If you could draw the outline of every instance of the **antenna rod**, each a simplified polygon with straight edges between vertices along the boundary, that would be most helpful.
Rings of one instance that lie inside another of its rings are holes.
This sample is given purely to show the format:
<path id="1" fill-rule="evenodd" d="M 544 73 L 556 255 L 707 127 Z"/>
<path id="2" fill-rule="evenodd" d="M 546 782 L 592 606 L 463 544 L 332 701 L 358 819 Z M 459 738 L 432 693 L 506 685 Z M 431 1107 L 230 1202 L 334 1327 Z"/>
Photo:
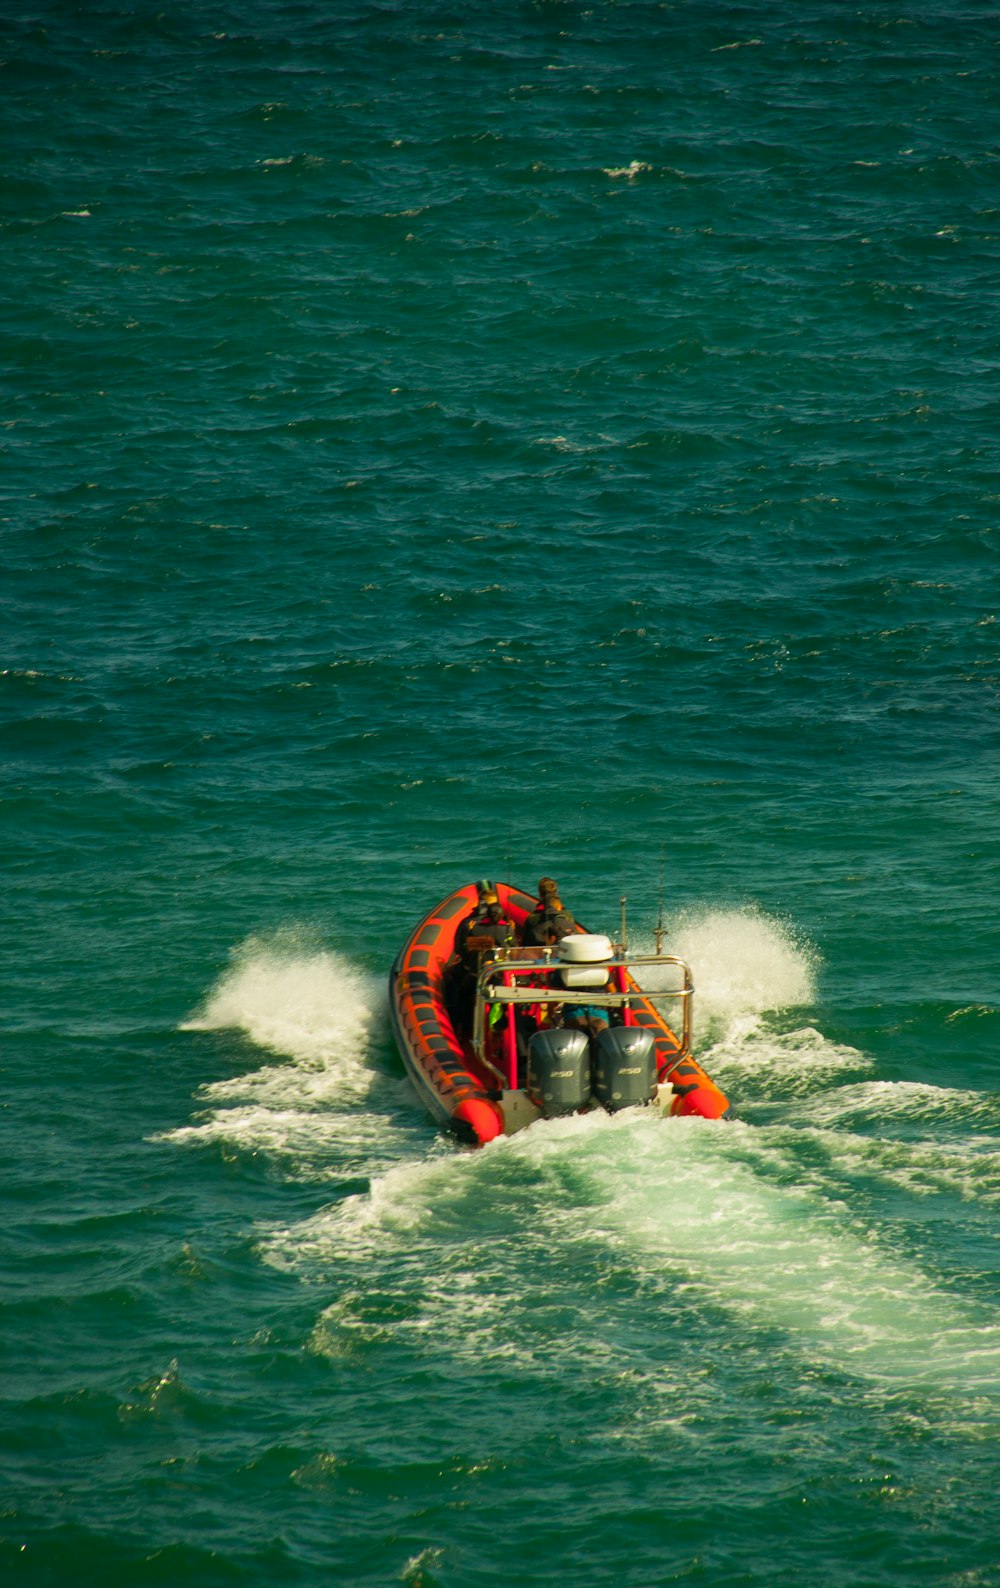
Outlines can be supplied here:
<path id="1" fill-rule="evenodd" d="M 623 893 L 620 898 L 621 920 L 621 924 L 620 928 L 621 938 L 620 948 L 622 957 L 627 953 L 626 918 L 627 895 Z"/>
<path id="2" fill-rule="evenodd" d="M 664 906 L 664 849 L 661 844 L 660 855 L 659 882 L 659 912 L 658 921 L 655 931 L 655 951 L 658 956 L 662 953 L 662 943 L 664 932 L 663 912 Z"/>

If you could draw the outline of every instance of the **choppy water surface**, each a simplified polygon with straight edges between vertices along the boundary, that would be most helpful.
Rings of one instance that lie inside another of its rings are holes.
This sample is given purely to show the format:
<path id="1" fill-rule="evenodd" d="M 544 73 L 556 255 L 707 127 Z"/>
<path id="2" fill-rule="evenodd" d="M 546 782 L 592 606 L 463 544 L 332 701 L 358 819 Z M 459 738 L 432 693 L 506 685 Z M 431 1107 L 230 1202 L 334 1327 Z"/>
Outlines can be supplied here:
<path id="1" fill-rule="evenodd" d="M 2 294 L 3 767 L 5 1183 L 0 1562 L 24 1584 L 566 1584 L 998 1585 L 1000 1366 L 995 1228 L 1000 1190 L 997 968 L 997 47 L 989 7 L 602 3 L 440 4 L 57 5 L 45 0 L 0 21 Z M 650 943 L 662 896 L 669 941 L 696 973 L 698 1055 L 737 1105 L 730 1123 L 593 1116 L 552 1123 L 470 1155 L 438 1137 L 412 1093 L 388 1034 L 384 978 L 414 919 L 460 881 L 493 873 L 528 887 L 546 870 L 593 929 L 614 929 L 625 891 L 635 940 Z"/>

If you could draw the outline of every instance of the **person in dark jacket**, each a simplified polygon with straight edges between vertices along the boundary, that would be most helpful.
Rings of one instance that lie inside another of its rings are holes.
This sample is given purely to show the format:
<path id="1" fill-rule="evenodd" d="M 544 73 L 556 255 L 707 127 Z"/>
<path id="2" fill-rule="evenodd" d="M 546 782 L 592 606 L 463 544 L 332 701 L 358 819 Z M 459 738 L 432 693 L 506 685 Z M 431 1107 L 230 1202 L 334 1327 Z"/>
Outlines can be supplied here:
<path id="1" fill-rule="evenodd" d="M 551 877 L 541 877 L 538 886 L 540 902 L 534 911 L 526 917 L 523 928 L 523 943 L 529 946 L 552 946 L 564 936 L 574 931 L 576 926 L 573 915 L 565 908 L 560 899 L 556 882 Z"/>
<path id="2" fill-rule="evenodd" d="M 505 915 L 493 884 L 486 882 L 479 885 L 479 904 L 460 924 L 456 932 L 454 953 L 445 970 L 445 994 L 447 1006 L 457 1024 L 466 1031 L 470 1025 L 476 984 L 483 954 L 514 945 L 515 939 L 513 922 Z"/>
<path id="3" fill-rule="evenodd" d="M 489 938 L 497 948 L 511 946 L 515 940 L 513 923 L 504 913 L 495 890 L 490 884 L 485 884 L 481 892 L 479 904 L 473 912 L 461 922 L 456 933 L 455 946 L 456 952 L 467 969 L 478 970 L 479 955 L 487 945 L 484 940 Z M 476 949 L 470 949 L 470 941 L 476 941 Z"/>

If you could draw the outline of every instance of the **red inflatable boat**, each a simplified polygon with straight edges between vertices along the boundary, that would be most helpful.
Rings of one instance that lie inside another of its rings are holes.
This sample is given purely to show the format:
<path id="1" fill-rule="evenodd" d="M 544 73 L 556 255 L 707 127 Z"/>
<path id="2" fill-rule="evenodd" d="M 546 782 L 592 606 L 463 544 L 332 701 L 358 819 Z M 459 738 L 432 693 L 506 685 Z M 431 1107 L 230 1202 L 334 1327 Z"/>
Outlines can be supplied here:
<path id="1" fill-rule="evenodd" d="M 419 1095 L 437 1121 L 476 1146 L 540 1120 L 599 1106 L 614 1111 L 627 1106 L 658 1104 L 665 1113 L 720 1118 L 728 1112 L 728 1100 L 691 1056 L 693 982 L 688 967 L 675 956 L 630 954 L 607 938 L 579 928 L 545 947 L 523 946 L 524 925 L 539 901 L 515 887 L 497 883 L 494 890 L 508 933 L 503 944 L 475 934 L 481 891 L 471 883 L 449 895 L 419 922 L 394 963 L 390 981 L 390 1009 L 397 1044 Z"/>

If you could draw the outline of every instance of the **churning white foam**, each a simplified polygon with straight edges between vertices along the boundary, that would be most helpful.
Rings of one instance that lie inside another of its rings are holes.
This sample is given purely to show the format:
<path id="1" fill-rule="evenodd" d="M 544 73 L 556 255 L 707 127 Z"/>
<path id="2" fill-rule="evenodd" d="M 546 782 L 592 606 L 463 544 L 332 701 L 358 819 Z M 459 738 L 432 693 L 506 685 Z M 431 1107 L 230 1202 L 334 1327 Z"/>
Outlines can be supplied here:
<path id="1" fill-rule="evenodd" d="M 610 1204 L 621 1230 L 645 1255 L 683 1259 L 694 1277 L 732 1310 L 777 1325 L 810 1351 L 861 1375 L 882 1381 L 1000 1393 L 1000 1326 L 972 1304 L 946 1294 L 920 1267 L 892 1251 L 892 1228 L 873 1227 L 848 1207 L 841 1175 L 807 1175 L 789 1184 L 791 1161 L 783 1135 L 734 1123 L 723 1130 L 698 1122 L 676 1121 L 660 1129 L 642 1116 L 621 1116 L 611 1124 L 628 1135 L 627 1149 L 595 1162 L 595 1172 L 606 1177 Z"/>
<path id="2" fill-rule="evenodd" d="M 849 1045 L 835 1043 L 811 1025 L 782 1032 L 771 1031 L 758 1015 L 733 1021 L 722 1037 L 698 1055 L 709 1074 L 730 1089 L 737 1104 L 768 1100 L 790 1101 L 799 1099 L 828 1089 L 831 1083 L 852 1072 L 869 1069 L 873 1062 L 870 1057 Z"/>
<path id="3" fill-rule="evenodd" d="M 432 1231 L 440 1235 L 450 1222 L 449 1211 L 463 1196 L 463 1186 L 477 1175 L 477 1155 L 457 1153 L 451 1147 L 428 1158 L 394 1163 L 373 1178 L 366 1193 L 353 1195 L 288 1228 L 274 1230 L 261 1240 L 261 1250 L 267 1261 L 277 1267 L 300 1270 L 350 1258 L 364 1266 L 372 1258 L 384 1259 L 391 1251 L 412 1252 L 422 1233 Z"/>
<path id="4" fill-rule="evenodd" d="M 545 1122 L 475 1153 L 398 1163 L 373 1182 L 370 1195 L 354 1196 L 292 1228 L 271 1233 L 262 1246 L 266 1261 L 301 1272 L 337 1271 L 340 1294 L 317 1322 L 315 1349 L 337 1355 L 373 1331 L 422 1331 L 452 1356 L 483 1364 L 564 1356 L 578 1365 L 586 1361 L 595 1330 L 579 1324 L 575 1252 L 590 1262 L 597 1242 L 614 1262 L 623 1257 L 653 1288 L 665 1282 L 670 1296 L 720 1306 L 749 1340 L 764 1330 L 780 1330 L 788 1351 L 879 1385 L 920 1387 L 936 1393 L 1000 1397 L 1000 1326 L 976 1302 L 950 1292 L 895 1246 L 893 1226 L 879 1226 L 849 1204 L 845 1176 L 857 1170 L 851 1151 L 866 1144 L 849 1139 L 843 1164 L 835 1137 L 824 1143 L 832 1163 L 804 1163 L 790 1132 L 693 1120 L 662 1121 L 648 1111 L 630 1110 L 615 1116 L 598 1113 Z M 662 1340 L 649 1312 L 642 1329 L 646 1345 L 630 1367 L 671 1355 L 678 1302 L 668 1303 Z M 538 1327 L 547 1313 L 560 1314 L 558 1330 Z M 599 1292 L 588 1303 L 596 1314 L 604 1304 Z M 368 1283 L 380 1292 L 374 1311 Z"/>
<path id="5" fill-rule="evenodd" d="M 945 1198 L 979 1206 L 983 1218 L 993 1218 L 1000 1205 L 1000 1151 L 996 1136 L 967 1136 L 955 1141 L 905 1140 L 797 1125 L 784 1128 L 771 1125 L 763 1135 L 773 1143 L 781 1136 L 797 1150 L 789 1156 L 801 1162 L 803 1145 L 827 1164 L 826 1179 L 841 1178 L 844 1198 L 862 1191 L 869 1196 L 873 1188 L 905 1193 L 910 1210 L 919 1214 L 919 1199 L 931 1199 L 938 1208 Z M 972 1214 L 968 1211 L 963 1222 L 967 1225 Z"/>
<path id="6" fill-rule="evenodd" d="M 831 1042 L 811 1024 L 789 1031 L 774 1031 L 765 1016 L 814 1002 L 818 954 L 786 925 L 757 910 L 700 909 L 685 912 L 670 922 L 664 943 L 691 967 L 694 989 L 694 1033 L 696 1049 L 709 1074 L 735 1086 L 737 1098 L 747 1083 L 754 1098 L 805 1093 L 845 1070 L 867 1069 L 871 1060 L 853 1048 Z M 672 967 L 644 968 L 639 980 L 648 991 L 667 991 L 680 986 L 679 973 Z M 664 1002 L 659 1006 L 672 1025 L 679 1016 L 679 1005 Z M 651 952 L 654 944 L 645 938 L 636 945 L 641 952 Z"/>
<path id="7" fill-rule="evenodd" d="M 350 1134 L 375 1140 L 386 1129 L 386 1121 L 361 1109 L 377 1079 L 369 1059 L 374 1025 L 385 996 L 377 980 L 337 953 L 319 948 L 308 934 L 286 929 L 269 937 L 251 937 L 232 955 L 232 963 L 183 1029 L 197 1031 L 239 1030 L 255 1045 L 281 1060 L 239 1076 L 205 1085 L 200 1096 L 218 1108 L 198 1124 L 172 1132 L 167 1139 L 182 1142 L 224 1141 L 235 1147 L 287 1153 L 300 1162 L 307 1162 L 310 1146 L 321 1159 L 326 1135 L 343 1144 L 345 1110 L 350 1111 Z M 400 1087 L 388 1077 L 379 1077 L 379 1084 L 394 1100 Z"/>
<path id="8" fill-rule="evenodd" d="M 240 1029 L 259 1047 L 315 1066 L 350 1063 L 367 1046 L 369 1029 L 381 996 L 375 979 L 336 953 L 310 946 L 308 936 L 287 929 L 268 938 L 251 937 L 233 954 L 231 965 L 183 1030 Z"/>
<path id="9" fill-rule="evenodd" d="M 995 1094 L 943 1087 L 928 1082 L 866 1081 L 841 1087 L 835 1092 L 813 1098 L 798 1110 L 799 1115 L 822 1124 L 844 1126 L 904 1122 L 911 1127 L 959 1127 L 963 1134 L 962 1150 L 970 1150 L 967 1131 L 973 1127 L 995 1132 L 1000 1126 L 1000 1101 Z M 996 1144 L 995 1134 L 987 1139 Z"/>
<path id="10" fill-rule="evenodd" d="M 397 1329 L 416 1330 L 478 1363 L 554 1355 L 583 1360 L 591 1332 L 575 1327 L 574 1255 L 601 1247 L 628 1262 L 652 1287 L 663 1281 L 726 1310 L 738 1328 L 782 1331 L 789 1350 L 882 1385 L 1000 1396 L 1000 1327 L 976 1304 L 935 1279 L 870 1211 L 872 1191 L 882 1187 L 899 1196 L 991 1201 L 996 1142 L 903 1142 L 852 1132 L 853 1120 L 923 1116 L 952 1123 L 969 1095 L 840 1077 L 870 1062 L 856 1050 L 831 1043 L 813 1026 L 775 1033 L 764 1016 L 814 998 L 815 955 L 781 925 L 753 912 L 704 912 L 679 922 L 670 942 L 690 962 L 715 1045 L 702 1052 L 707 1069 L 737 1071 L 756 1095 L 799 1099 L 779 1124 L 758 1127 L 693 1120 L 661 1120 L 651 1111 L 583 1115 L 540 1124 L 471 1155 L 442 1142 L 429 1150 L 366 1106 L 373 1076 L 366 1057 L 379 996 L 375 982 L 336 955 L 287 938 L 246 943 L 190 1025 L 197 1030 L 234 1026 L 286 1061 L 205 1089 L 216 1111 L 202 1123 L 174 1133 L 174 1140 L 213 1140 L 290 1155 L 304 1175 L 319 1177 L 325 1157 L 342 1173 L 356 1136 L 371 1186 L 293 1226 L 260 1234 L 264 1260 L 307 1276 L 338 1270 L 340 1295 L 317 1322 L 315 1349 L 336 1354 Z M 544 1310 L 564 1319 L 543 1338 L 531 1324 Z"/>
<path id="11" fill-rule="evenodd" d="M 674 951 L 691 966 L 695 985 L 698 1030 L 715 1034 L 730 1030 L 737 1023 L 770 1011 L 813 1003 L 818 955 L 784 924 L 756 911 L 705 910 L 684 913 L 673 922 L 669 939 Z"/>

